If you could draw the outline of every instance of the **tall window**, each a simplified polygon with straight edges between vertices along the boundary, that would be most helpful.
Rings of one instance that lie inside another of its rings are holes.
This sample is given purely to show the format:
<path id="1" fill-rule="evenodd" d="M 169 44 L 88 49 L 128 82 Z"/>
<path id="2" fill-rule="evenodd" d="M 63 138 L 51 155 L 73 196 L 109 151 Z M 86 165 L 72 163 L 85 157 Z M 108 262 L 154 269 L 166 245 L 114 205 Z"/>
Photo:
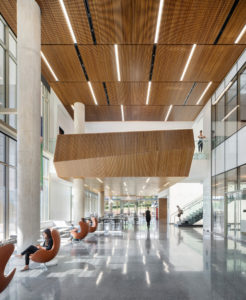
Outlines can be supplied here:
<path id="1" fill-rule="evenodd" d="M 224 121 L 225 119 L 225 136 L 226 138 L 231 136 L 231 135 L 237 131 L 237 81 L 235 81 L 226 94 L 226 99 L 225 116 Z"/>
<path id="2" fill-rule="evenodd" d="M 0 133 L 0 240 L 7 239 L 12 236 L 16 236 L 17 230 L 16 226 L 17 218 L 17 212 L 16 208 L 17 204 L 17 187 L 16 156 L 16 141 L 10 137 L 1 132 Z"/>
<path id="3" fill-rule="evenodd" d="M 240 128 L 246 125 L 246 69 L 244 69 L 240 75 L 239 86 L 239 97 L 240 105 L 239 124 L 239 128 Z"/>
<path id="4" fill-rule="evenodd" d="M 17 46 L 16 39 L 13 33 L 6 24 L 4 20 L 0 17 L 0 106 L 7 108 L 17 109 Z M 7 115 L 0 115 L 0 120 L 4 121 L 14 128 L 17 128 L 17 116 L 14 114 Z"/>

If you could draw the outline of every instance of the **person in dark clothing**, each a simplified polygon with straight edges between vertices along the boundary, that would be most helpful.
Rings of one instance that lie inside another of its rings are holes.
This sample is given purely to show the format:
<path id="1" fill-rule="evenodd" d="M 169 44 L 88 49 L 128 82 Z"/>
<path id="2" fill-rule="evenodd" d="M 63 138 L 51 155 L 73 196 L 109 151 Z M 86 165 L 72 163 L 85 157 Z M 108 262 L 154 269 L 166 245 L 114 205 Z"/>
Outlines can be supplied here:
<path id="1" fill-rule="evenodd" d="M 43 236 L 45 240 L 42 246 L 38 245 L 37 246 L 31 245 L 22 252 L 21 253 L 20 255 L 17 255 L 17 257 L 22 257 L 24 254 L 25 256 L 25 267 L 20 271 L 25 271 L 29 270 L 29 265 L 30 255 L 34 253 L 40 249 L 49 250 L 52 248 L 53 244 L 53 240 L 52 238 L 50 229 L 47 229 L 43 231 Z"/>
<path id="2" fill-rule="evenodd" d="M 146 219 L 148 230 L 150 226 L 151 217 L 151 213 L 149 209 L 149 207 L 147 207 L 147 209 L 145 213 L 145 214 Z"/>

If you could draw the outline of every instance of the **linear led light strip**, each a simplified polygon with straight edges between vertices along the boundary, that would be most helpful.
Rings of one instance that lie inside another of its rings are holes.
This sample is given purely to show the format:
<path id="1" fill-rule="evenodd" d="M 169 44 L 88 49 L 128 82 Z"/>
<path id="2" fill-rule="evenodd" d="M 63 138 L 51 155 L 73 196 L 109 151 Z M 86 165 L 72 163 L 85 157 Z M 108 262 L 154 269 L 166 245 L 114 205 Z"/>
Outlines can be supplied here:
<path id="1" fill-rule="evenodd" d="M 165 121 L 167 121 L 173 107 L 173 105 L 170 105 L 166 116 Z"/>
<path id="2" fill-rule="evenodd" d="M 59 0 L 59 2 L 61 6 L 63 13 L 67 23 L 71 36 L 74 43 L 75 44 L 77 44 L 77 39 L 76 41 L 75 35 L 73 31 L 72 26 L 67 13 L 63 0 Z"/>
<path id="3" fill-rule="evenodd" d="M 237 44 L 240 40 L 244 34 L 246 30 L 246 25 L 244 25 L 244 26 L 237 38 L 234 43 Z"/>
<path id="4" fill-rule="evenodd" d="M 103 181 L 99 178 L 95 178 L 101 183 L 103 183 Z"/>
<path id="5" fill-rule="evenodd" d="M 90 91 L 92 95 L 95 105 L 98 105 L 97 100 L 94 93 L 92 86 L 90 81 L 88 81 L 88 86 L 89 84 Z"/>
<path id="6" fill-rule="evenodd" d="M 117 72 L 118 81 L 121 81 L 120 70 L 119 59 L 118 50 L 118 46 L 116 43 L 114 46 L 115 53 L 115 57 Z"/>
<path id="7" fill-rule="evenodd" d="M 151 87 L 151 81 L 149 81 L 148 84 L 147 94 L 146 101 L 146 105 L 150 104 L 149 103 L 149 99 Z"/>
<path id="8" fill-rule="evenodd" d="M 236 109 L 240 106 L 238 105 L 232 109 L 221 121 L 222 122 L 224 122 Z"/>
<path id="9" fill-rule="evenodd" d="M 121 106 L 121 111 L 122 121 L 124 122 L 125 121 L 124 114 L 124 108 L 122 104 Z"/>
<path id="10" fill-rule="evenodd" d="M 164 2 L 164 0 L 160 0 L 159 4 L 159 8 L 158 13 L 157 22 L 155 36 L 154 43 L 157 44 L 159 37 L 159 33 L 161 21 L 163 8 Z"/>
<path id="11" fill-rule="evenodd" d="M 41 56 L 48 68 L 55 79 L 57 82 L 58 80 L 58 79 L 56 75 L 50 65 L 42 51 L 41 52 Z"/>
<path id="12" fill-rule="evenodd" d="M 198 100 L 196 104 L 196 105 L 200 105 L 199 104 L 208 90 L 210 87 L 212 83 L 211 81 L 210 81 L 207 86 Z"/>
<path id="13" fill-rule="evenodd" d="M 217 104 L 222 97 L 225 93 L 231 86 L 233 82 L 231 80 L 226 87 L 222 92 L 218 98 L 217 98 L 213 104 L 213 105 Z"/>
<path id="14" fill-rule="evenodd" d="M 194 53 L 195 49 L 197 45 L 195 44 L 193 45 L 191 50 L 187 61 L 181 77 L 180 80 L 181 81 L 182 81 L 184 77 L 188 67 L 190 63 L 192 57 Z"/>
<path id="15" fill-rule="evenodd" d="M 151 177 L 147 178 L 146 183 L 148 183 L 150 179 L 150 178 Z"/>

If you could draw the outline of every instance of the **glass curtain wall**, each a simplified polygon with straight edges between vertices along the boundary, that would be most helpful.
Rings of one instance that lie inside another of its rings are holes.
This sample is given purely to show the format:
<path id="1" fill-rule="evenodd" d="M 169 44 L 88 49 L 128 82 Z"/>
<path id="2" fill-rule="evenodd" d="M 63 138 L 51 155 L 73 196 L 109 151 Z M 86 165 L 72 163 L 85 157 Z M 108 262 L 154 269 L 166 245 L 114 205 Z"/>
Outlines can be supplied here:
<path id="1" fill-rule="evenodd" d="M 1 132 L 0 133 L 0 241 L 16 236 L 17 230 L 16 224 L 17 222 L 17 209 L 16 211 L 17 203 L 17 173 L 16 169 L 17 159 L 16 160 L 17 152 L 17 144 L 15 140 Z"/>
<path id="2" fill-rule="evenodd" d="M 0 106 L 5 108 L 9 108 L 16 109 L 17 107 L 17 46 L 16 39 L 13 33 L 6 24 L 4 20 L 0 17 Z M 17 127 L 17 118 L 16 114 L 12 114 L 8 115 L 0 115 L 0 120 L 1 120 L 7 123 L 12 127 L 16 129 Z"/>

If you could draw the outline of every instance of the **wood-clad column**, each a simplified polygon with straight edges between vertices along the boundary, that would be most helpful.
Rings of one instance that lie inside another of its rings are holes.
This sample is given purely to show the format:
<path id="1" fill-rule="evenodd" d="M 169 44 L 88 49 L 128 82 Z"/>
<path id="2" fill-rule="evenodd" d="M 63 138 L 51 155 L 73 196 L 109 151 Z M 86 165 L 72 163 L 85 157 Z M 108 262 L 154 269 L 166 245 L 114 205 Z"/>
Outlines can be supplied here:
<path id="1" fill-rule="evenodd" d="M 78 178 L 74 178 L 73 181 L 73 195 L 72 212 L 72 216 L 74 224 L 76 224 L 80 221 L 82 217 L 85 217 L 85 213 L 84 192 L 84 179 Z M 75 103 L 74 104 L 74 134 L 80 134 L 85 132 L 85 108 L 83 103 L 77 102 Z"/>
<path id="2" fill-rule="evenodd" d="M 18 152 L 17 175 L 18 196 L 17 205 L 17 242 L 18 252 L 22 250 L 28 245 L 35 243 L 40 236 L 40 141 L 41 107 L 40 103 L 41 95 L 41 59 L 40 55 L 41 45 L 41 22 L 40 9 L 35 0 L 17 0 L 17 32 L 18 36 L 17 51 L 18 63 L 17 74 L 18 116 L 17 145 Z"/>
<path id="3" fill-rule="evenodd" d="M 159 198 L 159 221 L 163 223 L 167 223 L 167 198 Z"/>

